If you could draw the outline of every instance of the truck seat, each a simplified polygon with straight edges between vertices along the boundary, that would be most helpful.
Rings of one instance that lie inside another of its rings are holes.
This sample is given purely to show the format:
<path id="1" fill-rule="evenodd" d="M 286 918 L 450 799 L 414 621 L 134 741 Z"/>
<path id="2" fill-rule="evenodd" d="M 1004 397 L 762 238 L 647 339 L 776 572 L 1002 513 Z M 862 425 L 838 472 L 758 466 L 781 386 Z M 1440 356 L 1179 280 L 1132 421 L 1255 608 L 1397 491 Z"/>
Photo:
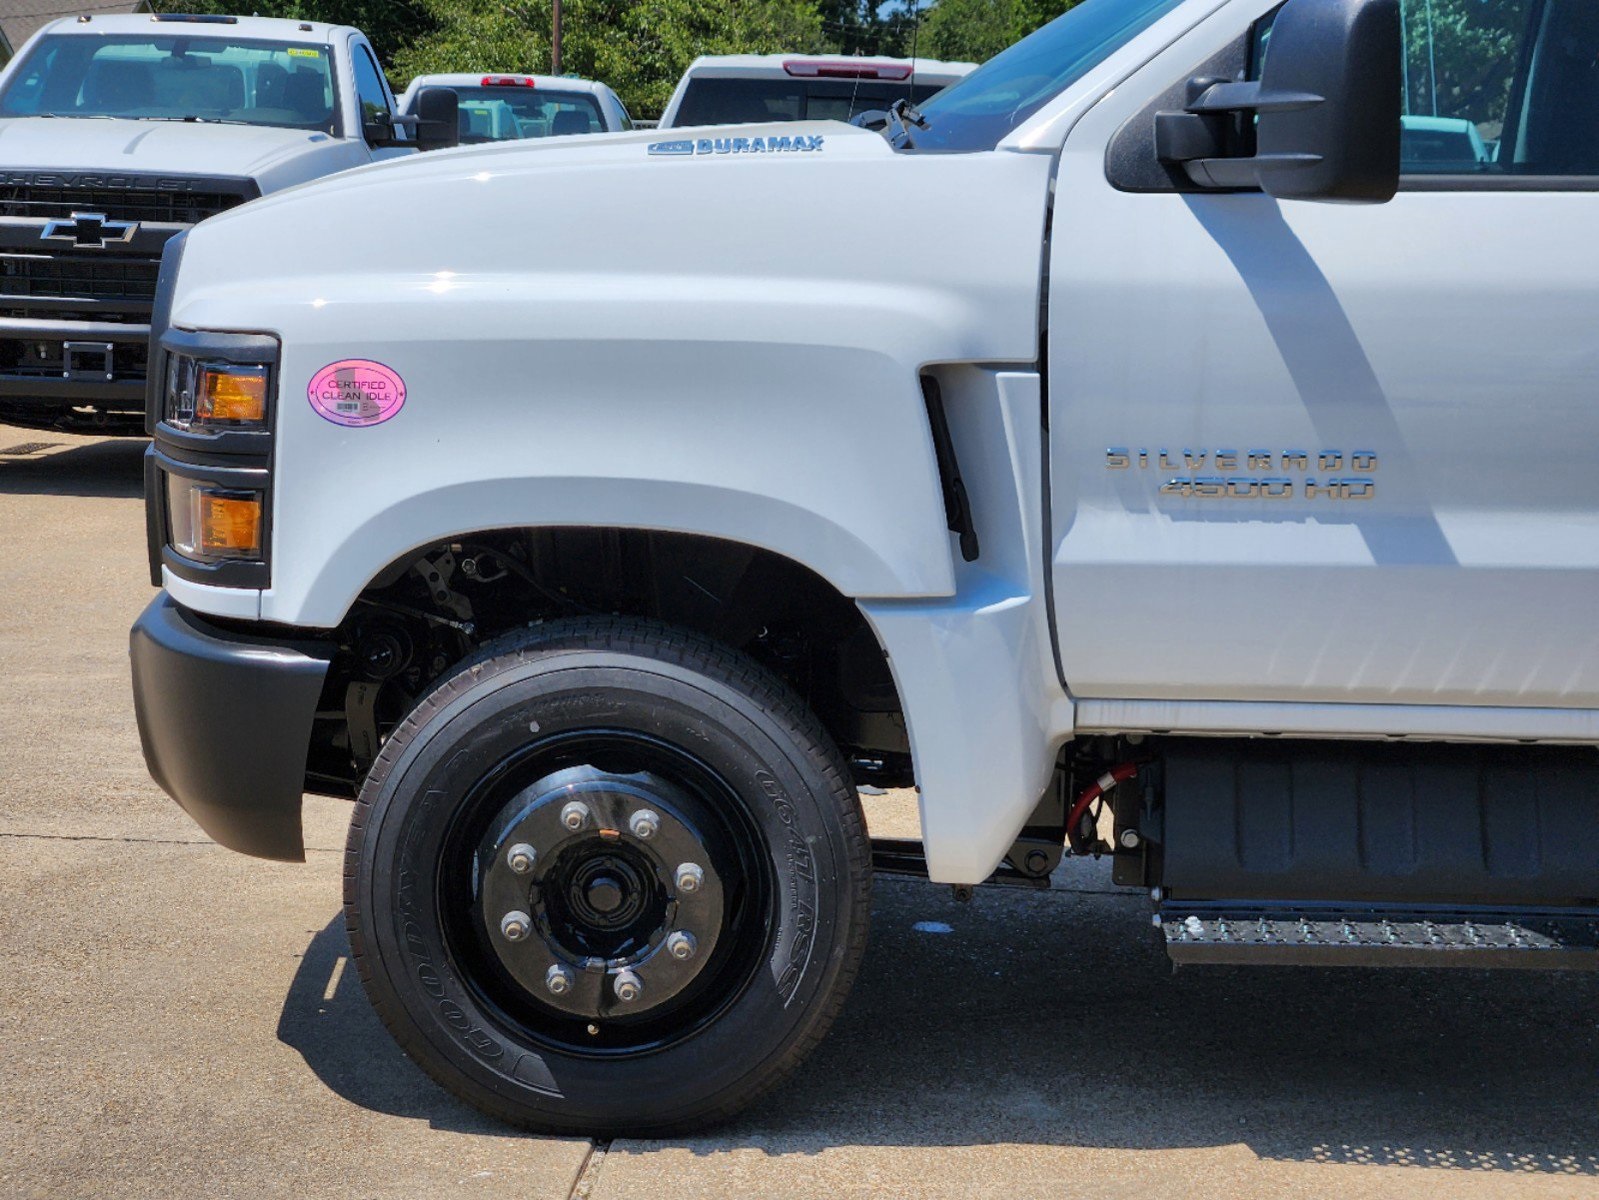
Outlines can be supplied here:
<path id="1" fill-rule="evenodd" d="M 562 110 L 555 113 L 551 126 L 552 136 L 560 136 L 589 133 L 593 127 L 590 114 L 577 110 Z"/>
<path id="2" fill-rule="evenodd" d="M 324 77 L 317 71 L 302 68 L 296 70 L 289 75 L 284 91 L 284 105 L 293 111 L 307 124 L 323 124 L 331 117 Z"/>
<path id="3" fill-rule="evenodd" d="M 102 61 L 94 64 L 89 71 L 82 87 L 81 104 L 84 108 L 114 114 L 125 113 L 150 106 L 154 100 L 154 84 L 151 67 L 147 63 L 120 61 Z"/>

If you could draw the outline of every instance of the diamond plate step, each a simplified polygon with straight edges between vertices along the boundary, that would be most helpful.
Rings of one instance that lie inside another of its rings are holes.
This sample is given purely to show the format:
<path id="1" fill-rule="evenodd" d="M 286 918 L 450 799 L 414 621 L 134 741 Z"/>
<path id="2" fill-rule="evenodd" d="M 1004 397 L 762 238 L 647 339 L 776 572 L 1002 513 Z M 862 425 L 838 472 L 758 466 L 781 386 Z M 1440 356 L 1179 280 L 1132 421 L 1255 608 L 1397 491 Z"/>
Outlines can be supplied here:
<path id="1" fill-rule="evenodd" d="M 1187 904 L 1168 902 L 1156 917 L 1172 961 L 1179 964 L 1274 964 L 1496 968 L 1599 969 L 1599 910 L 1408 911 L 1379 909 L 1340 910 L 1312 907 Z"/>

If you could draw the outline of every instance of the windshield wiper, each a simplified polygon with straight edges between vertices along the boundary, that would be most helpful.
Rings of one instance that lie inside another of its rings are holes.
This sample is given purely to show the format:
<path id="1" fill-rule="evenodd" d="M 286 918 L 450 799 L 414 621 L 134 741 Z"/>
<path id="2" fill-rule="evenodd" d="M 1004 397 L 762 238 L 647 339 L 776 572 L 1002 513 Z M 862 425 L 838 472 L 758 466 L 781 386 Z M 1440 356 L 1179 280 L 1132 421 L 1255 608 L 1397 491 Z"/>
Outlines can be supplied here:
<path id="1" fill-rule="evenodd" d="M 926 129 L 929 121 L 904 97 L 892 102 L 886 110 L 871 110 L 858 114 L 850 123 L 859 127 L 883 133 L 886 139 L 893 145 L 915 149 L 915 142 L 910 128 Z"/>
<path id="2" fill-rule="evenodd" d="M 921 112 L 911 104 L 909 98 L 903 97 L 892 102 L 888 110 L 890 115 L 898 119 L 902 128 L 912 125 L 921 129 L 928 128 L 928 122 Z"/>
<path id="3" fill-rule="evenodd" d="M 911 128 L 926 129 L 928 124 L 927 120 L 910 102 L 908 98 L 902 97 L 891 102 L 887 110 L 890 121 L 898 127 L 898 134 L 888 137 L 892 144 L 915 150 L 916 144 Z"/>

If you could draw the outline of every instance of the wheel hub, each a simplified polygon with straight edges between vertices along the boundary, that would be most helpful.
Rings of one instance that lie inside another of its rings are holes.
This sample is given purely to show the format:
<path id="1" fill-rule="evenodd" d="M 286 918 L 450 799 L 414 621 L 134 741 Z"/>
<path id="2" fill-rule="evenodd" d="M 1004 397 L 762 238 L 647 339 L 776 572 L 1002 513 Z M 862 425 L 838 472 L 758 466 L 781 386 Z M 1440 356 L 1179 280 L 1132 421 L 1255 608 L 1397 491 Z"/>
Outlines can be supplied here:
<path id="1" fill-rule="evenodd" d="M 530 996 L 566 1014 L 592 1019 L 625 1017 L 658 1009 L 687 988 L 709 963 L 724 922 L 723 886 L 716 869 L 718 852 L 693 821 L 694 802 L 670 782 L 650 773 L 618 774 L 583 765 L 553 772 L 521 791 L 503 808 L 478 849 L 476 864 L 482 925 L 489 945 L 505 970 Z M 511 914 L 529 917 L 530 932 L 511 938 L 503 931 Z"/>

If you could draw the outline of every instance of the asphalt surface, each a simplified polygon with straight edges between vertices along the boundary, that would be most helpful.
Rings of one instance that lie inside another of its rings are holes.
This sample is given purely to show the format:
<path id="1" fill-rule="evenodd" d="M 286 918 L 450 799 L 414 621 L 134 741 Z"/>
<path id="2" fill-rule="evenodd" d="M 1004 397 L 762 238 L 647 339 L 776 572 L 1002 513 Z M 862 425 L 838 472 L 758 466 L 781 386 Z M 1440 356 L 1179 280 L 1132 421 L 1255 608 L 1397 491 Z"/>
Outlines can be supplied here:
<path id="1" fill-rule="evenodd" d="M 151 594 L 144 561 L 139 444 L 0 429 L 0 1197 L 563 1197 L 895 1196 L 1599 1196 L 1599 981 L 1588 975 L 1212 969 L 1172 973 L 1151 937 L 1145 900 L 1114 891 L 1095 863 L 1062 872 L 1050 893 L 982 892 L 967 905 L 925 882 L 880 880 L 866 970 L 831 1037 L 790 1084 L 729 1127 L 683 1141 L 602 1143 L 528 1137 L 483 1119 L 427 1081 L 386 1038 L 346 963 L 337 880 L 346 806 L 322 799 L 307 802 L 308 863 L 298 867 L 248 860 L 211 845 L 145 776 L 130 706 L 125 631 Z M 871 799 L 873 824 L 904 824 L 903 801 Z"/>

